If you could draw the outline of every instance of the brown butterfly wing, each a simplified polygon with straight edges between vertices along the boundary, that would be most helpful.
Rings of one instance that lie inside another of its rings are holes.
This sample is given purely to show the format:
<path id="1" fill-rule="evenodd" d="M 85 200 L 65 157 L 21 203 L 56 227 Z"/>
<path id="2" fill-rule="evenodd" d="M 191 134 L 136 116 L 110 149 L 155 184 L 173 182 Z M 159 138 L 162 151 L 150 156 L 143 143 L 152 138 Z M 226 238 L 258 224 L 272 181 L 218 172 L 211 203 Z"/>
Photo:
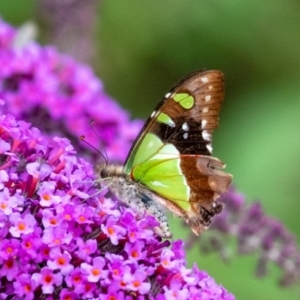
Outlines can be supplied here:
<path id="1" fill-rule="evenodd" d="M 134 150 L 138 148 L 146 133 L 152 132 L 158 136 L 163 142 L 172 144 L 178 149 L 181 154 L 194 154 L 211 155 L 212 145 L 212 131 L 218 127 L 219 113 L 224 97 L 224 78 L 222 72 L 215 70 L 210 71 L 201 71 L 190 74 L 175 85 L 171 90 L 159 104 L 148 119 L 131 149 L 125 163 L 134 155 Z M 185 108 L 173 99 L 176 95 L 184 93 L 191 95 L 194 99 L 194 105 L 189 109 Z M 174 126 L 157 121 L 161 113 L 168 115 L 173 122 Z"/>
<path id="2" fill-rule="evenodd" d="M 221 212 L 223 205 L 218 202 L 217 200 L 219 196 L 227 191 L 232 179 L 232 175 L 226 173 L 220 170 L 226 166 L 218 159 L 210 156 L 194 155 L 183 155 L 181 158 L 181 167 L 191 191 L 189 200 L 191 205 L 191 209 L 185 213 L 184 217 L 186 221 L 191 227 L 194 232 L 198 235 L 210 225 L 211 219 L 217 213 Z"/>

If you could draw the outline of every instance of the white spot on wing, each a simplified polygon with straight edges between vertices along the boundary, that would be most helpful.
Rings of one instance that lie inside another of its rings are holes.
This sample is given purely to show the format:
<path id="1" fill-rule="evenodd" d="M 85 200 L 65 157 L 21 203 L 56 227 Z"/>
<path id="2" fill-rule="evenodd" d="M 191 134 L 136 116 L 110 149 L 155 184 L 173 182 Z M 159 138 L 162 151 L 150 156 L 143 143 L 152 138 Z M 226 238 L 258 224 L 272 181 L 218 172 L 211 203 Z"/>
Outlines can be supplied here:
<path id="1" fill-rule="evenodd" d="M 186 123 L 185 121 L 182 125 L 182 129 L 185 131 L 187 131 L 189 128 L 187 121 Z"/>
<path id="2" fill-rule="evenodd" d="M 211 139 L 211 135 L 205 130 L 203 131 L 202 132 L 202 136 L 204 140 L 210 141 Z"/>
<path id="3" fill-rule="evenodd" d="M 187 139 L 188 137 L 188 133 L 184 133 L 183 136 L 184 139 Z"/>
<path id="4" fill-rule="evenodd" d="M 202 112 L 205 113 L 207 113 L 209 110 L 209 108 L 205 107 L 207 108 L 203 108 Z"/>
<path id="5" fill-rule="evenodd" d="M 171 95 L 170 91 L 169 94 L 168 92 L 165 96 L 165 98 L 169 98 Z"/>
<path id="6" fill-rule="evenodd" d="M 155 116 L 156 112 L 157 111 L 153 111 L 151 115 L 151 119 L 152 118 Z"/>
<path id="7" fill-rule="evenodd" d="M 213 151 L 211 144 L 206 145 L 207 148 L 210 153 L 212 153 L 212 149 Z"/>
<path id="8" fill-rule="evenodd" d="M 205 98 L 206 103 L 207 102 L 211 100 L 211 95 L 206 95 Z"/>
<path id="9" fill-rule="evenodd" d="M 212 84 L 211 86 L 210 84 L 208 87 L 209 90 L 212 90 L 213 88 Z"/>
<path id="10" fill-rule="evenodd" d="M 201 121 L 201 128 L 205 128 L 207 124 L 207 119 L 206 121 L 205 119 Z"/>
<path id="11" fill-rule="evenodd" d="M 204 77 L 202 79 L 201 77 L 201 81 L 204 83 L 207 83 L 209 81 L 208 77 Z"/>

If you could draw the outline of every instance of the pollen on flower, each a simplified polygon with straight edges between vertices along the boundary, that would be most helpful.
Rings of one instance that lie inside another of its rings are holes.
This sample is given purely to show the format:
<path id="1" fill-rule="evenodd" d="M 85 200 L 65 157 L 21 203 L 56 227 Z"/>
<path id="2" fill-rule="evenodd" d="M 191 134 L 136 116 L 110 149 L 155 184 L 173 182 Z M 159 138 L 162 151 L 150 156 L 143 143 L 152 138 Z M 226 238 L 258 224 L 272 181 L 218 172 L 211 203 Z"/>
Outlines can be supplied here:
<path id="1" fill-rule="evenodd" d="M 66 220 L 71 220 L 71 215 L 69 214 L 65 214 L 64 217 Z"/>
<path id="2" fill-rule="evenodd" d="M 55 243 L 53 244 L 60 245 L 62 241 L 61 240 L 61 239 L 56 238 L 53 242 Z"/>
<path id="3" fill-rule="evenodd" d="M 135 232 L 129 232 L 129 234 L 128 234 L 131 239 L 134 239 L 136 236 Z"/>
<path id="4" fill-rule="evenodd" d="M 162 260 L 162 265 L 164 266 L 168 266 L 169 265 L 169 261 L 167 260 Z"/>
<path id="5" fill-rule="evenodd" d="M 0 204 L 0 208 L 4 210 L 7 208 L 7 204 L 3 202 Z"/>
<path id="6" fill-rule="evenodd" d="M 133 282 L 133 286 L 136 288 L 140 287 L 141 286 L 141 282 L 136 280 L 136 281 Z"/>
<path id="7" fill-rule="evenodd" d="M 140 254 L 136 251 L 134 249 L 131 253 L 131 255 L 133 258 L 137 258 L 139 255 Z"/>
<path id="8" fill-rule="evenodd" d="M 18 228 L 20 231 L 24 231 L 26 229 L 26 225 L 24 223 L 20 223 L 18 224 Z"/>
<path id="9" fill-rule="evenodd" d="M 113 269 L 115 270 L 112 270 L 113 275 L 118 276 L 120 273 L 118 269 Z"/>
<path id="10" fill-rule="evenodd" d="M 81 222 L 85 222 L 86 220 L 86 219 L 82 214 L 79 218 L 80 223 Z"/>
<path id="11" fill-rule="evenodd" d="M 42 197 L 45 201 L 49 201 L 51 198 L 49 194 L 43 194 Z"/>
<path id="12" fill-rule="evenodd" d="M 13 249 L 11 247 L 7 247 L 6 250 L 7 255 L 8 254 L 12 254 L 13 253 Z"/>
<path id="13" fill-rule="evenodd" d="M 92 270 L 92 274 L 95 276 L 97 276 L 102 272 L 98 269 L 95 268 Z"/>
<path id="14" fill-rule="evenodd" d="M 52 225 L 56 225 L 57 223 L 57 219 L 53 218 L 50 219 L 50 224 Z"/>
<path id="15" fill-rule="evenodd" d="M 66 261 L 63 257 L 59 257 L 57 260 L 58 264 L 62 266 L 63 265 L 65 265 Z"/>
<path id="16" fill-rule="evenodd" d="M 114 233 L 114 229 L 112 227 L 108 227 L 110 228 L 107 228 L 108 233 L 111 235 L 115 234 Z"/>

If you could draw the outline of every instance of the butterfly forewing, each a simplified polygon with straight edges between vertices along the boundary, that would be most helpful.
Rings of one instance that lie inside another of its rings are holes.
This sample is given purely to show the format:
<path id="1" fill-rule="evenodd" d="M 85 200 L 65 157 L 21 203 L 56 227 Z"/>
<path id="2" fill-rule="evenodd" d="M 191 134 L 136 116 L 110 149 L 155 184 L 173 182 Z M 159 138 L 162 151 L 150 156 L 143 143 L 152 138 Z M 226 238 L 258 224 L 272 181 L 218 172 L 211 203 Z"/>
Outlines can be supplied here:
<path id="1" fill-rule="evenodd" d="M 140 134 L 133 145 L 125 162 L 125 172 L 130 173 L 131 169 L 135 166 L 134 161 L 137 151 L 148 133 L 152 133 L 159 137 L 162 142 L 171 144 L 175 146 L 181 154 L 194 154 L 211 155 L 212 146 L 211 146 L 213 130 L 218 127 L 218 116 L 224 96 L 224 81 L 222 72 L 216 70 L 212 71 L 196 72 L 188 76 L 182 80 L 176 85 L 171 90 L 159 104 L 148 119 Z M 152 153 L 148 151 L 146 158 Z M 145 144 L 142 147 L 147 148 Z"/>

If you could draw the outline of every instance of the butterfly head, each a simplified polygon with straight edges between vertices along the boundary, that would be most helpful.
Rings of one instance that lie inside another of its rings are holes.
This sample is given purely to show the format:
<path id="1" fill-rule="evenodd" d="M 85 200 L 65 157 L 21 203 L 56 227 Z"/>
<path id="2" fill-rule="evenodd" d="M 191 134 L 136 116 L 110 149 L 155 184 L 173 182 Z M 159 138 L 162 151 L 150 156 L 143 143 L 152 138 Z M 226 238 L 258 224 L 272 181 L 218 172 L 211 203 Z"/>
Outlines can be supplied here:
<path id="1" fill-rule="evenodd" d="M 119 165 L 114 165 L 100 164 L 99 166 L 98 164 L 97 170 L 100 174 L 101 179 L 102 178 L 106 178 L 114 176 L 121 176 L 123 173 L 123 166 Z"/>

